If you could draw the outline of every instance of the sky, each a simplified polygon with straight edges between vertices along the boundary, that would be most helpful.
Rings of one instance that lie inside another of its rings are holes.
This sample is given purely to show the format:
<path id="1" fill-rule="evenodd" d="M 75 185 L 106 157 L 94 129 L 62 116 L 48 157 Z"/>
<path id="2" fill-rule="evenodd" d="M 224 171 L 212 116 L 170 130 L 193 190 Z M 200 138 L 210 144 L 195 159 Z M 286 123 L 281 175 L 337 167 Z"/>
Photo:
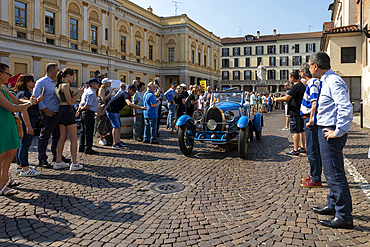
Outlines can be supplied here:
<path id="1" fill-rule="evenodd" d="M 331 11 L 328 11 L 329 4 L 335 1 L 333 0 L 233 0 L 224 1 L 218 0 L 174 0 L 178 2 L 177 15 L 185 14 L 191 19 L 221 38 L 228 37 L 235 37 L 244 36 L 248 34 L 256 35 L 258 30 L 263 35 L 272 35 L 273 29 L 277 29 L 277 34 L 306 32 L 313 31 L 322 31 L 323 23 L 331 20 Z M 171 0 L 129 0 L 146 9 L 151 6 L 155 15 L 164 17 L 175 15 L 175 3 Z"/>

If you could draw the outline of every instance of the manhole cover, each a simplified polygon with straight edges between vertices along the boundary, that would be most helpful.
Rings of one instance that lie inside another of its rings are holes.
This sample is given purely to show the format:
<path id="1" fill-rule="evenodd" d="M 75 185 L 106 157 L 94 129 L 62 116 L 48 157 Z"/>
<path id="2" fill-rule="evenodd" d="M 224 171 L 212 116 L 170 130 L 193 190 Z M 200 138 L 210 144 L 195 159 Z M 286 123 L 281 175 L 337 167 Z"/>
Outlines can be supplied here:
<path id="1" fill-rule="evenodd" d="M 150 187 L 151 190 L 158 193 L 163 193 L 165 194 L 178 192 L 184 189 L 185 187 L 183 184 L 175 182 L 164 182 L 156 184 L 155 184 Z"/>

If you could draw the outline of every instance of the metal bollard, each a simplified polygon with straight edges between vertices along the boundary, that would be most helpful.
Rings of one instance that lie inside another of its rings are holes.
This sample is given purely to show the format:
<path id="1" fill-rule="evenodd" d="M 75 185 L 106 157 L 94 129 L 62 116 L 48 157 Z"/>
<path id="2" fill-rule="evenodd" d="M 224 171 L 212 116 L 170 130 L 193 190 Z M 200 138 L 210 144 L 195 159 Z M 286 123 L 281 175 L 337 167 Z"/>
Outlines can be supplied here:
<path id="1" fill-rule="evenodd" d="M 360 127 L 363 128 L 363 99 L 361 99 L 360 102 Z"/>

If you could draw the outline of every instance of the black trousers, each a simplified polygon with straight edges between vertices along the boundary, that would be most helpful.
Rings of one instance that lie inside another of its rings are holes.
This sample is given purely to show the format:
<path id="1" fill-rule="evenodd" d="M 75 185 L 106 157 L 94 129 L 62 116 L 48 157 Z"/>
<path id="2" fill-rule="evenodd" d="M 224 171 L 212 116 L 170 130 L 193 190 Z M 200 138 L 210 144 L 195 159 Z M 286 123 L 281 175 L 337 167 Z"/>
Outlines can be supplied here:
<path id="1" fill-rule="evenodd" d="M 159 131 L 160 123 L 161 116 L 162 102 L 158 107 L 158 113 L 157 124 L 157 128 L 156 132 L 158 135 Z"/>
<path id="2" fill-rule="evenodd" d="M 83 150 L 88 151 L 92 149 L 93 142 L 93 138 L 95 121 L 94 116 L 95 118 L 95 112 L 91 111 L 83 111 L 81 115 L 82 129 L 81 133 L 80 134 L 80 139 L 79 150 L 81 151 Z"/>
<path id="3" fill-rule="evenodd" d="M 51 135 L 52 138 L 51 147 L 51 151 L 54 159 L 55 157 L 56 159 L 56 148 L 59 140 L 60 134 L 60 128 L 58 122 L 58 117 L 57 113 L 50 117 L 45 115 L 44 111 L 40 111 L 42 122 L 43 120 L 43 127 L 40 132 L 38 144 L 38 154 L 39 152 L 38 159 L 40 160 L 44 160 L 46 161 L 48 157 L 47 157 L 46 153 L 48 142 Z"/>

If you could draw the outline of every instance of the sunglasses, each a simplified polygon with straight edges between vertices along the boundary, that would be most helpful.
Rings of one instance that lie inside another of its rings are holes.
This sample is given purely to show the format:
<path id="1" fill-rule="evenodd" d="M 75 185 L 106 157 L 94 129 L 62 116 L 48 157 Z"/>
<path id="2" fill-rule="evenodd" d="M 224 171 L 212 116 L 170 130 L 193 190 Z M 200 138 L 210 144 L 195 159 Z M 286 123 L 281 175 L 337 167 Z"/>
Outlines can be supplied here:
<path id="1" fill-rule="evenodd" d="M 9 73 L 4 71 L 1 71 L 0 73 L 4 73 L 8 75 L 10 76 L 8 77 L 12 77 L 12 74 Z"/>

